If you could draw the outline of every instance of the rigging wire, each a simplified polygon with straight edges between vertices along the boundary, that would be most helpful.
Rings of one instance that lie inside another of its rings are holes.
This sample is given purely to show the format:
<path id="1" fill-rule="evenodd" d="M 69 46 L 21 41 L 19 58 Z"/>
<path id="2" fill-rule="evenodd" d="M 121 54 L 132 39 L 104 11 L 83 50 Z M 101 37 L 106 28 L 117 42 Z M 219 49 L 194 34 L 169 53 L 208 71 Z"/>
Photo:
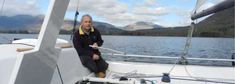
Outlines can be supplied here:
<path id="1" fill-rule="evenodd" d="M 79 6 L 79 0 L 77 0 L 77 4 L 75 14 L 74 22 L 72 32 L 70 39 L 71 41 L 73 39 L 73 35 L 74 35 L 77 23 L 77 17 L 79 14 L 78 10 Z M 60 77 L 61 83 L 64 84 L 64 82 L 62 78 L 62 76 L 59 69 L 58 65 L 56 65 L 57 67 L 58 73 Z M 79 58 L 78 60 L 80 61 Z M 78 55 L 78 57 L 79 57 L 79 56 Z"/>
<path id="2" fill-rule="evenodd" d="M 184 64 L 184 65 L 188 63 L 186 56 L 187 57 L 188 56 L 188 52 L 191 45 L 191 42 L 195 27 L 195 24 L 193 20 L 191 24 L 191 25 L 188 31 L 186 43 L 184 49 L 183 55 L 181 56 L 181 60 L 179 62 L 180 64 Z M 197 0 L 196 6 L 194 10 L 193 9 L 193 14 L 196 14 L 198 10 L 198 8 L 199 8 L 204 4 L 206 0 L 201 1 L 203 0 Z M 197 20 L 194 21 L 197 22 Z"/>
<path id="3" fill-rule="evenodd" d="M 1 6 L 2 4 L 0 12 L 0 17 L 3 16 L 3 11 L 5 4 L 6 1 L 4 0 L 3 1 L 2 3 Z M 7 41 L 10 41 L 11 43 L 11 40 L 5 36 L 1 35 L 0 36 L 1 38 Z M 1 24 L 1 19 L 0 22 Z M 0 42 L 0 44 L 1 44 L 1 43 Z"/>
<path id="4" fill-rule="evenodd" d="M 196 28 L 195 24 L 197 24 L 197 19 L 193 21 L 192 20 L 191 28 L 190 26 L 191 30 L 188 31 L 188 36 L 185 47 L 184 51 L 184 55 L 182 56 L 183 60 L 186 60 L 187 62 L 187 58 L 184 56 L 188 55 L 188 51 L 190 46 L 191 46 L 191 41 L 194 30 L 195 28 L 196 30 L 195 26 Z M 201 77 L 196 77 L 192 76 L 192 75 L 187 68 L 187 65 L 184 65 L 184 69 L 187 75 L 191 78 L 196 79 L 194 80 L 198 80 L 201 81 L 199 80 L 206 82 L 204 83 L 210 82 L 206 79 L 200 78 Z M 194 10 L 193 9 L 193 14 L 196 14 L 198 10 L 206 1 L 207 0 L 197 0 L 196 6 Z"/>
<path id="5" fill-rule="evenodd" d="M 184 49 L 183 54 L 180 59 L 181 60 L 178 59 L 175 61 L 179 60 L 178 63 L 180 64 L 187 65 L 188 63 L 188 59 L 187 58 L 190 47 L 192 45 L 191 42 L 195 27 L 195 23 L 192 21 L 191 25 L 188 31 L 186 42 Z M 169 72 L 170 73 L 175 67 L 177 63 L 176 62 Z M 196 10 L 193 12 L 196 13 Z"/>
<path id="6" fill-rule="evenodd" d="M 1 8 L 0 16 L 4 15 L 3 14 L 3 9 L 5 4 L 5 0 L 3 0 L 3 2 Z"/>
<path id="7" fill-rule="evenodd" d="M 197 10 L 198 12 L 199 7 L 200 9 L 201 7 L 207 0 L 197 0 L 196 5 L 196 6 L 193 10 L 192 12 L 195 13 Z"/>
<path id="8" fill-rule="evenodd" d="M 64 81 L 63 81 L 61 73 L 58 65 L 56 65 L 57 70 L 62 84 L 64 84 Z"/>
<path id="9" fill-rule="evenodd" d="M 77 0 L 77 4 L 76 9 L 78 12 L 79 4 L 79 0 Z"/>
<path id="10" fill-rule="evenodd" d="M 75 14 L 73 27 L 72 32 L 70 39 L 71 41 L 73 38 L 73 36 L 76 30 L 77 20 L 77 18 L 79 14 L 78 10 L 79 6 L 79 0 L 77 0 L 77 4 Z"/>
<path id="11" fill-rule="evenodd" d="M 189 28 L 187 38 L 184 50 L 183 55 L 182 54 L 180 61 L 179 59 L 175 60 L 177 61 L 182 64 L 184 64 L 185 69 L 185 70 L 189 76 L 193 78 L 189 72 L 188 72 L 186 67 L 185 66 L 187 66 L 188 62 L 187 58 L 186 57 L 188 54 L 189 49 L 191 45 L 191 42 L 195 27 L 195 23 L 192 21 L 190 29 Z M 195 14 L 198 10 L 206 1 L 207 0 L 197 0 L 196 6 L 194 10 L 193 9 L 193 14 Z M 177 62 L 173 65 L 173 66 L 168 73 L 168 74 L 172 73 L 170 72 L 173 71 L 173 70 L 177 64 Z M 194 21 L 197 23 L 197 20 Z"/>
<path id="12" fill-rule="evenodd" d="M 168 74 L 170 74 L 178 63 L 179 59 L 180 58 L 177 58 L 174 64 L 170 70 L 169 70 Z"/>
<path id="13" fill-rule="evenodd" d="M 188 34 L 187 38 L 188 36 L 186 43 L 184 51 L 184 55 L 181 57 L 184 58 L 184 60 L 188 60 L 184 57 L 187 55 L 188 55 L 188 51 L 189 47 L 191 44 L 191 40 L 193 33 L 195 25 L 194 26 L 194 22 L 193 20 L 191 25 L 190 29 L 191 27 L 191 33 L 189 29 Z M 193 10 L 193 14 L 196 14 L 199 8 L 204 4 L 206 0 L 197 0 L 195 9 Z M 184 65 L 184 67 L 185 71 L 190 78 L 195 78 L 193 79 L 200 80 L 197 78 L 192 76 L 189 72 L 186 66 L 188 65 Z M 189 35 L 189 31 L 190 33 L 192 35 Z M 198 21 L 196 20 L 195 20 L 196 23 Z"/>

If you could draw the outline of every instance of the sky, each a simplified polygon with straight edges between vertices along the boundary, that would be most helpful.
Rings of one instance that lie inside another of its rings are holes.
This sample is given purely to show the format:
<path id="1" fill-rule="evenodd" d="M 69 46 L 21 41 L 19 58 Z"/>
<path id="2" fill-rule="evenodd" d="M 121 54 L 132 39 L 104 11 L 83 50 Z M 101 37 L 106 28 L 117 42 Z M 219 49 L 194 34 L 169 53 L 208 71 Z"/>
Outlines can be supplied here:
<path id="1" fill-rule="evenodd" d="M 75 11 L 76 11 L 78 5 L 78 10 L 80 13 L 78 20 L 80 20 L 81 16 L 85 14 L 90 14 L 93 18 L 94 21 L 97 21 L 110 23 L 116 26 L 124 26 L 140 21 L 150 22 L 166 27 L 187 26 L 191 23 L 190 16 L 190 15 L 195 7 L 197 1 L 195 0 L 70 0 L 69 6 L 66 13 L 65 19 L 69 19 L 73 20 Z M 2 7 L 3 6 L 2 14 L 0 15 L 5 16 L 10 16 L 19 15 L 23 14 L 36 16 L 39 15 L 44 15 L 47 11 L 48 5 L 50 1 L 51 0 L 5 0 L 5 2 L 4 7 L 2 4 L 4 0 L 0 0 L 0 7 Z M 224 0 L 207 0 L 205 4 L 199 9 L 207 8 Z"/>

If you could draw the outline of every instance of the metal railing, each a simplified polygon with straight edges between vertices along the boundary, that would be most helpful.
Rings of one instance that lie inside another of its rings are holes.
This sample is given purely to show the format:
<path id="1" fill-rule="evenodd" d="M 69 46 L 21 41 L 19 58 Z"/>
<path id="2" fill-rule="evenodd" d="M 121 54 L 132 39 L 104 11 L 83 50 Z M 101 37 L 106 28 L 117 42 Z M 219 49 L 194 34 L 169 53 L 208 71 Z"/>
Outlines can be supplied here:
<path id="1" fill-rule="evenodd" d="M 97 48 L 107 50 L 113 52 L 111 53 L 101 53 L 104 55 L 120 56 L 123 57 L 134 57 L 147 58 L 151 58 L 166 59 L 179 59 L 182 57 L 178 57 L 166 56 L 160 56 L 146 55 L 141 55 L 131 54 L 127 54 L 124 52 L 108 48 L 100 47 Z M 235 59 L 222 59 L 208 58 L 192 58 L 189 57 L 185 59 L 188 60 L 194 60 L 209 61 L 224 61 L 231 62 L 235 62 Z"/>

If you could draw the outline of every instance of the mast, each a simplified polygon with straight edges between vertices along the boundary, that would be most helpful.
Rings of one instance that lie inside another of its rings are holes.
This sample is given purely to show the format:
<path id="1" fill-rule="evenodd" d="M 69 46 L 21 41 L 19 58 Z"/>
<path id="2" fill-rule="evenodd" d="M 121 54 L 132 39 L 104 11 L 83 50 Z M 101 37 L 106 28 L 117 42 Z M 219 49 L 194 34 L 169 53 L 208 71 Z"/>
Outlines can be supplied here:
<path id="1" fill-rule="evenodd" d="M 200 18 L 210 14 L 218 12 L 224 10 L 228 8 L 234 7 L 234 0 L 226 0 L 214 6 L 204 10 L 201 12 L 197 13 L 197 9 L 199 6 L 197 3 L 197 5 L 194 11 L 192 12 L 194 12 L 191 16 L 192 22 L 189 30 L 188 31 L 187 39 L 186 42 L 183 54 L 180 59 L 179 62 L 181 64 L 185 64 L 189 63 L 187 61 L 188 52 L 191 42 L 191 38 L 192 40 L 193 33 L 195 26 L 196 23 L 194 21 Z M 201 3 L 198 4 L 202 5 L 202 3 L 203 3 L 205 2 L 201 2 Z"/>
<path id="2" fill-rule="evenodd" d="M 34 49 L 32 51 L 22 52 L 18 58 L 22 58 L 15 63 L 20 66 L 15 66 L 14 68 L 14 72 L 11 77 L 11 83 L 9 84 L 50 84 L 54 71 L 55 70 L 59 54 L 61 51 L 61 49 L 55 48 L 56 40 L 64 20 L 64 18 L 69 2 L 69 0 L 50 0 L 50 2 L 48 10 L 44 19 L 40 33 L 38 37 L 38 42 Z"/>

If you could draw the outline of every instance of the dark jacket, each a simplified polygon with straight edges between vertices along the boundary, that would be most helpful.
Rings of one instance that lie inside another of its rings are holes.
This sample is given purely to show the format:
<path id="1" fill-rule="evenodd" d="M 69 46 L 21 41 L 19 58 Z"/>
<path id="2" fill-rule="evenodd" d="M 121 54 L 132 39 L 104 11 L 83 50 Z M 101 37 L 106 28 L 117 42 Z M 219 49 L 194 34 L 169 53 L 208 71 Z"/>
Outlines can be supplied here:
<path id="1" fill-rule="evenodd" d="M 108 65 L 103 59 L 101 56 L 101 54 L 98 49 L 94 49 L 89 46 L 90 45 L 94 45 L 92 44 L 97 43 L 99 47 L 100 46 L 103 44 L 103 41 L 101 37 L 100 33 L 97 29 L 93 28 L 92 27 L 89 35 L 83 32 L 80 26 L 79 30 L 74 33 L 73 42 L 75 48 L 78 53 L 79 56 L 83 65 L 89 69 L 91 71 L 96 73 L 99 72 L 105 72 L 105 71 L 108 67 Z M 100 59 L 95 61 L 92 58 L 93 54 L 96 54 L 100 56 Z"/>

